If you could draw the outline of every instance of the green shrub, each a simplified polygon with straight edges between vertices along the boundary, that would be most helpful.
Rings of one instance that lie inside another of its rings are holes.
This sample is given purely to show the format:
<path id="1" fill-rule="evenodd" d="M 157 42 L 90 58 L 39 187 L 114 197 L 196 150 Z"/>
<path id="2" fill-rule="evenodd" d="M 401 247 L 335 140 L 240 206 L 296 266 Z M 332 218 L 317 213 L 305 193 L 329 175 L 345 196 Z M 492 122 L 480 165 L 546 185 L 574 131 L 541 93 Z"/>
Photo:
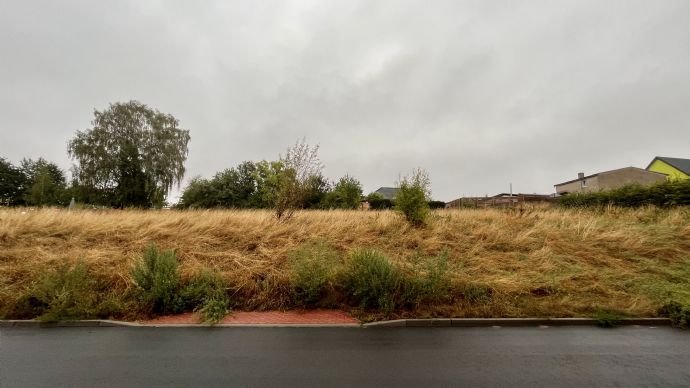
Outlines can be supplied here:
<path id="1" fill-rule="evenodd" d="M 624 207 L 637 207 L 651 205 L 662 207 L 666 207 L 684 205 L 690 205 L 690 180 L 669 180 L 649 186 L 644 186 L 637 184 L 627 185 L 616 189 L 604 191 L 587 193 L 574 193 L 562 196 L 558 200 L 559 204 L 565 207 L 601 207 L 609 205 Z"/>
<path id="2" fill-rule="evenodd" d="M 622 319 L 624 318 L 619 312 L 607 310 L 598 310 L 595 314 L 595 318 L 597 321 L 598 326 L 606 328 L 611 328 L 617 326 Z"/>
<path id="3" fill-rule="evenodd" d="M 690 306 L 684 306 L 677 302 L 673 301 L 666 304 L 659 309 L 659 314 L 663 316 L 669 317 L 673 326 L 681 328 L 686 328 L 690 327 Z"/>
<path id="4" fill-rule="evenodd" d="M 25 305 L 19 307 L 32 317 L 39 316 L 40 320 L 49 321 L 88 319 L 106 317 L 118 313 L 121 307 L 120 302 L 105 290 L 100 287 L 95 279 L 88 274 L 87 267 L 82 261 L 72 267 L 65 265 L 45 275 L 36 285 L 26 297 L 19 302 Z"/>
<path id="5" fill-rule="evenodd" d="M 416 226 L 423 226 L 426 222 L 430 211 L 428 200 L 430 196 L 430 181 L 426 172 L 421 169 L 415 169 L 411 177 L 404 177 L 400 182 L 400 188 L 396 198 L 396 203 L 395 207 L 404 215 L 407 221 Z"/>
<path id="6" fill-rule="evenodd" d="M 313 303 L 319 301 L 325 291 L 325 289 L 332 281 L 334 276 L 337 271 L 340 264 L 340 257 L 337 251 L 323 240 L 306 244 L 290 254 L 289 259 L 291 274 L 291 282 L 295 299 L 298 303 L 307 304 Z"/>
<path id="7" fill-rule="evenodd" d="M 365 198 L 369 204 L 369 208 L 373 210 L 384 210 L 393 208 L 394 204 L 391 200 L 386 198 L 381 194 L 376 192 L 372 192 Z"/>
<path id="8" fill-rule="evenodd" d="M 228 302 L 227 296 L 214 296 L 204 301 L 200 308 L 196 310 L 201 316 L 204 322 L 213 324 L 218 323 L 229 313 Z"/>
<path id="9" fill-rule="evenodd" d="M 351 176 L 346 174 L 344 177 L 340 178 L 338 182 L 334 185 L 332 190 L 325 195 L 322 202 L 321 207 L 327 209 L 350 209 L 354 210 L 359 208 L 362 195 L 361 183 Z"/>
<path id="10" fill-rule="evenodd" d="M 181 291 L 181 300 L 183 301 L 185 309 L 192 309 L 200 314 L 204 322 L 211 323 L 217 323 L 221 321 L 229 311 L 229 300 L 224 282 L 220 275 L 209 270 L 203 270 L 194 276 Z"/>
<path id="11" fill-rule="evenodd" d="M 430 201 L 428 201 L 429 208 L 432 209 L 441 209 L 445 208 L 446 204 L 446 203 L 442 201 L 432 200 Z"/>
<path id="12" fill-rule="evenodd" d="M 194 309 L 201 305 L 208 299 L 221 296 L 226 295 L 226 288 L 223 280 L 219 274 L 207 269 L 205 269 L 194 275 L 180 291 L 180 296 L 184 304 L 184 309 L 189 310 Z"/>
<path id="13" fill-rule="evenodd" d="M 390 262 L 388 258 L 373 250 L 357 250 L 350 255 L 345 272 L 345 286 L 350 296 L 354 298 L 363 308 L 379 308 L 385 313 L 390 313 L 395 307 L 400 285 L 401 277 L 396 267 Z"/>
<path id="14" fill-rule="evenodd" d="M 142 302 L 150 312 L 161 314 L 176 313 L 181 312 L 184 307 L 184 301 L 180 294 L 180 279 L 178 271 L 179 264 L 174 251 L 160 251 L 152 244 L 144 253 L 142 260 L 136 264 L 132 271 L 132 275 L 134 282 L 138 288 L 138 294 Z"/>

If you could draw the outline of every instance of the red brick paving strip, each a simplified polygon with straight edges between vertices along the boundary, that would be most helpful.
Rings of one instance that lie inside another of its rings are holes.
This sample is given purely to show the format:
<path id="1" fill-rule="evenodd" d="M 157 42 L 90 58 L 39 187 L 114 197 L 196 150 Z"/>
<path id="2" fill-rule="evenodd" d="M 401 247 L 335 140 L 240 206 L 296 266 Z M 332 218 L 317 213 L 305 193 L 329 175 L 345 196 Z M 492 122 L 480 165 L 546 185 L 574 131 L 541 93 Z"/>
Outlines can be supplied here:
<path id="1" fill-rule="evenodd" d="M 246 312 L 240 311 L 232 313 L 224 318 L 221 323 L 226 324 L 356 324 L 360 322 L 342 311 L 336 310 L 306 310 L 304 311 L 280 311 Z M 192 324 L 201 323 L 198 314 L 188 313 L 176 315 L 159 317 L 155 319 L 143 322 L 151 324 Z"/>

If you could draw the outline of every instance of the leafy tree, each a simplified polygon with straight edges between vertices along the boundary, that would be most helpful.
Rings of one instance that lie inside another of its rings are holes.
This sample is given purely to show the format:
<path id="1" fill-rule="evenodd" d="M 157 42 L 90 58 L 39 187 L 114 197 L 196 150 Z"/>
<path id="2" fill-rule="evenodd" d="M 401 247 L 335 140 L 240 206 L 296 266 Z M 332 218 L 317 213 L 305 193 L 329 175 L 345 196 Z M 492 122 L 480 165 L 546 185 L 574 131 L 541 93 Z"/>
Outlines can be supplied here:
<path id="1" fill-rule="evenodd" d="M 394 205 L 391 200 L 384 197 L 383 194 L 376 192 L 372 192 L 366 197 L 368 204 L 369 202 L 370 209 L 377 210 L 391 209 Z"/>
<path id="2" fill-rule="evenodd" d="M 283 163 L 287 170 L 291 169 L 294 170 L 295 177 L 300 184 L 303 184 L 309 180 L 313 176 L 321 175 L 323 168 L 323 166 L 318 156 L 319 145 L 311 146 L 306 143 L 306 139 L 302 139 L 293 146 L 288 148 L 285 155 L 280 157 L 280 161 Z"/>
<path id="3" fill-rule="evenodd" d="M 361 183 L 357 180 L 349 175 L 344 175 L 335 185 L 332 191 L 327 196 L 326 203 L 326 207 L 330 208 L 351 209 L 357 209 L 360 205 L 362 194 L 362 190 Z"/>
<path id="4" fill-rule="evenodd" d="M 211 180 L 202 179 L 201 177 L 195 177 L 183 191 L 180 202 L 178 206 L 183 208 L 188 207 L 193 207 L 210 208 L 214 207 L 229 208 L 244 208 L 255 207 L 257 190 L 256 177 L 257 165 L 249 161 L 245 161 L 236 167 L 227 169 L 217 173 Z"/>
<path id="5" fill-rule="evenodd" d="M 23 203 L 22 194 L 23 196 L 26 181 L 26 177 L 21 169 L 13 165 L 4 158 L 0 158 L 0 205 L 18 205 Z"/>
<path id="6" fill-rule="evenodd" d="M 277 189 L 275 193 L 274 204 L 274 208 L 278 219 L 291 217 L 295 210 L 304 207 L 306 196 L 307 198 L 309 180 L 311 176 L 321 175 L 323 167 L 318 157 L 318 146 L 309 146 L 304 138 L 293 146 L 288 148 L 286 154 L 280 158 L 280 163 L 283 168 L 277 173 Z"/>
<path id="7" fill-rule="evenodd" d="M 190 180 L 190 182 L 181 195 L 178 207 L 185 208 L 210 208 L 215 206 L 215 198 L 213 188 L 209 181 L 200 177 L 195 177 Z"/>
<path id="8" fill-rule="evenodd" d="M 80 185 L 105 194 L 101 197 L 110 197 L 109 205 L 120 207 L 131 206 L 145 207 L 162 205 L 168 193 L 176 183 L 178 186 L 185 173 L 184 163 L 188 155 L 189 130 L 180 129 L 178 120 L 170 114 L 162 113 L 136 101 L 111 104 L 107 110 L 94 112 L 93 127 L 84 131 L 78 131 L 68 145 L 69 156 L 78 161 L 74 168 L 75 175 Z"/>
<path id="9" fill-rule="evenodd" d="M 264 160 L 255 164 L 254 177 L 256 184 L 256 190 L 251 201 L 252 207 L 263 208 L 275 208 L 277 200 L 277 195 L 282 178 L 281 177 L 284 173 L 285 168 L 282 162 L 278 161 L 266 161 Z"/>
<path id="10" fill-rule="evenodd" d="M 400 189 L 396 197 L 396 202 L 395 207 L 404 215 L 408 222 L 416 226 L 420 226 L 425 224 L 429 213 L 429 201 L 431 196 L 430 185 L 430 180 L 426 171 L 419 168 L 414 170 L 410 177 L 404 177 L 400 182 Z"/>
<path id="11" fill-rule="evenodd" d="M 254 174 L 256 167 L 252 162 L 244 162 L 236 168 L 227 169 L 215 175 L 211 183 L 216 202 L 216 206 L 228 208 L 245 208 L 250 207 L 251 201 L 256 189 L 256 184 Z"/>
<path id="12" fill-rule="evenodd" d="M 331 184 L 327 178 L 320 174 L 313 175 L 308 178 L 306 184 L 306 189 L 304 201 L 304 208 L 309 209 L 314 209 L 324 207 L 324 203 L 326 199 L 331 191 Z"/>
<path id="13" fill-rule="evenodd" d="M 49 162 L 42 158 L 35 161 L 31 159 L 23 159 L 21 163 L 21 169 L 26 177 L 26 189 L 24 194 L 24 198 L 27 204 L 36 206 L 57 205 L 66 205 L 69 200 L 66 188 L 66 178 L 64 173 L 55 163 Z"/>
<path id="14" fill-rule="evenodd" d="M 297 171 L 293 168 L 285 168 L 276 175 L 276 185 L 277 189 L 274 198 L 274 208 L 276 216 L 278 220 L 291 218 L 296 210 L 303 207 L 305 193 L 304 182 L 300 182 L 297 177 Z"/>

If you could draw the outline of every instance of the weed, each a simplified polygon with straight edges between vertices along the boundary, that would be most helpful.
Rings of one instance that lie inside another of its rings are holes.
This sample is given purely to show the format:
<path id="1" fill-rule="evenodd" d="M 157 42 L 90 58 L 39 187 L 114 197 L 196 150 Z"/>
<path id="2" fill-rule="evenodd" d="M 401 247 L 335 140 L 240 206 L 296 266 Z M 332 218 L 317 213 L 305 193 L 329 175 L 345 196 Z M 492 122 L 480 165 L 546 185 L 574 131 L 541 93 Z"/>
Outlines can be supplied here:
<path id="1" fill-rule="evenodd" d="M 224 282 L 222 278 L 219 274 L 209 270 L 204 269 L 192 278 L 186 286 L 181 291 L 181 298 L 184 302 L 185 309 L 193 309 L 201 315 L 203 321 L 209 323 L 219 323 L 229 311 L 229 300 Z"/>
<path id="2" fill-rule="evenodd" d="M 181 312 L 184 306 L 184 302 L 179 294 L 180 288 L 180 279 L 178 271 L 179 264 L 174 251 L 159 251 L 154 244 L 144 251 L 143 260 L 136 264 L 132 271 L 132 276 L 136 285 L 139 290 L 139 296 L 144 304 L 151 312 L 163 314 Z"/>
<path id="3" fill-rule="evenodd" d="M 351 296 L 364 308 L 368 307 L 381 309 L 384 313 L 389 314 L 395 307 L 400 285 L 400 273 L 386 257 L 374 250 L 356 250 L 350 255 L 345 272 L 345 286 Z"/>
<path id="4" fill-rule="evenodd" d="M 605 328 L 611 328 L 617 326 L 620 321 L 624 318 L 619 312 L 608 310 L 597 310 L 594 316 L 597 321 L 598 326 Z"/>
<path id="5" fill-rule="evenodd" d="M 673 301 L 664 305 L 659 309 L 658 313 L 663 316 L 669 317 L 673 326 L 681 328 L 686 328 L 690 327 L 690 306 L 684 306 L 677 302 Z"/>
<path id="6" fill-rule="evenodd" d="M 32 317 L 39 316 L 40 320 L 49 321 L 72 320 L 105 317 L 118 313 L 121 307 L 119 301 L 103 290 L 99 289 L 98 282 L 88 274 L 86 265 L 81 261 L 72 267 L 65 265 L 45 275 L 28 295 L 22 298 L 20 308 L 24 310 L 24 314 Z"/>
<path id="7" fill-rule="evenodd" d="M 218 323 L 228 314 L 229 310 L 228 305 L 228 301 L 227 297 L 218 296 L 214 296 L 204 301 L 200 308 L 196 310 L 201 316 L 204 322 L 213 324 Z"/>
<path id="8" fill-rule="evenodd" d="M 448 252 L 445 251 L 438 255 L 430 257 L 426 256 L 421 256 L 414 260 L 415 264 L 415 272 L 407 275 L 401 279 L 401 287 L 404 291 L 404 295 L 403 300 L 410 304 L 417 305 L 420 303 L 437 303 L 446 301 L 450 295 L 451 283 L 448 271 Z"/>
<path id="9" fill-rule="evenodd" d="M 187 310 L 193 309 L 205 303 L 206 300 L 213 298 L 218 298 L 226 295 L 226 288 L 222 277 L 217 273 L 207 269 L 203 269 L 192 277 L 180 291 L 180 296 L 184 304 L 184 309 Z"/>
<path id="10" fill-rule="evenodd" d="M 338 252 L 331 246 L 324 241 L 318 241 L 303 245 L 298 249 L 289 255 L 291 271 L 291 281 L 294 291 L 295 300 L 299 303 L 308 304 L 319 301 L 323 295 L 325 288 L 331 283 L 340 263 L 340 258 Z"/>

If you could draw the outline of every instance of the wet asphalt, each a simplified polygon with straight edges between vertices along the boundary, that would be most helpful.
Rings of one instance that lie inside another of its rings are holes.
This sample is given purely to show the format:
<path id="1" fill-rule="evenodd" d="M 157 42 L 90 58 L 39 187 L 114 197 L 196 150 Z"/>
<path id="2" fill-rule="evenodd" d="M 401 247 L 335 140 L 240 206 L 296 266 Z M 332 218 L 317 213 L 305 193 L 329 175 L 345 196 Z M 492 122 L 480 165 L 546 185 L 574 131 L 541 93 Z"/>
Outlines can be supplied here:
<path id="1" fill-rule="evenodd" d="M 67 386 L 150 386 L 327 387 L 345 386 L 398 387 L 464 386 L 553 387 L 635 386 L 690 387 L 690 331 L 661 327 L 629 327 L 602 329 L 593 327 L 505 328 L 389 328 L 385 329 L 335 328 L 114 328 L 0 328 L 0 387 Z"/>

